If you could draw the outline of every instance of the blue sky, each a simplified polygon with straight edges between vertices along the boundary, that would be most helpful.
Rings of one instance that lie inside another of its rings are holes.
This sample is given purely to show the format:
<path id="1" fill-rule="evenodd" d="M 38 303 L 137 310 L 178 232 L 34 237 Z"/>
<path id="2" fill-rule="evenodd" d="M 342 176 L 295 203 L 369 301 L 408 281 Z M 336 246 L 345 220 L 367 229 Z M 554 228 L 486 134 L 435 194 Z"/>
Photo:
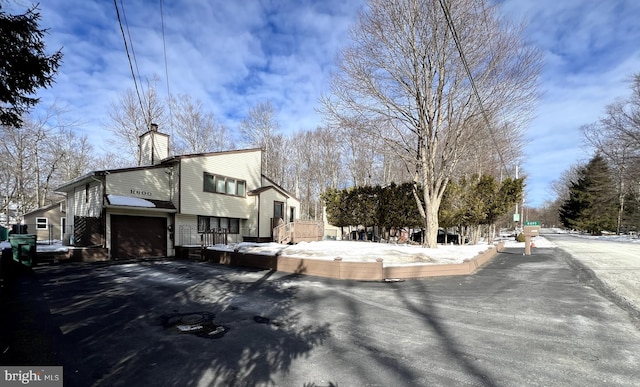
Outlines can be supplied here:
<path id="1" fill-rule="evenodd" d="M 158 89 L 162 96 L 167 95 L 163 46 L 166 46 L 169 87 L 172 94 L 187 94 L 202 101 L 205 109 L 233 131 L 250 107 L 268 100 L 276 107 L 283 132 L 314 128 L 323 123 L 316 111 L 319 96 L 326 92 L 336 53 L 346 41 L 348 30 L 364 0 L 290 1 L 251 1 L 163 0 L 165 42 L 163 45 L 160 0 L 118 0 L 118 5 L 124 4 L 124 12 L 141 76 L 147 80 L 159 75 Z M 501 9 L 507 19 L 524 21 L 528 24 L 527 39 L 544 51 L 546 63 L 541 80 L 542 97 L 537 106 L 534 119 L 526 132 L 525 161 L 521 168 L 528 175 L 526 204 L 535 207 L 554 197 L 549 185 L 571 165 L 587 160 L 591 154 L 582 144 L 579 127 L 598 120 L 607 104 L 628 94 L 630 75 L 640 71 L 640 1 L 633 0 L 501 0 Z M 69 116 L 81 123 L 80 128 L 100 150 L 111 103 L 124 91 L 134 87 L 113 2 L 102 0 L 48 0 L 41 2 L 41 26 L 50 28 L 46 40 L 49 49 L 63 48 L 64 60 L 53 88 L 39 92 L 44 105 L 55 102 L 66 109 Z"/>

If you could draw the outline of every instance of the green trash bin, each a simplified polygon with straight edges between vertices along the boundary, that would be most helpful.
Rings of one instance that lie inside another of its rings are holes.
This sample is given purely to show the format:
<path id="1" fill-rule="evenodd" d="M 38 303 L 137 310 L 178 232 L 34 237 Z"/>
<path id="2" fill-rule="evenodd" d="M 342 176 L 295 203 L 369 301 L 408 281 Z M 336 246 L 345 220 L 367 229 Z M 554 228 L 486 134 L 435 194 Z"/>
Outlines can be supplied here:
<path id="1" fill-rule="evenodd" d="M 1 226 L 0 227 L 0 241 L 4 241 L 8 240 L 8 228 Z"/>
<path id="2" fill-rule="evenodd" d="M 26 266 L 31 267 L 35 259 L 36 253 L 36 235 L 26 234 L 13 234 L 8 237 L 12 248 L 13 256 L 13 260 Z"/>

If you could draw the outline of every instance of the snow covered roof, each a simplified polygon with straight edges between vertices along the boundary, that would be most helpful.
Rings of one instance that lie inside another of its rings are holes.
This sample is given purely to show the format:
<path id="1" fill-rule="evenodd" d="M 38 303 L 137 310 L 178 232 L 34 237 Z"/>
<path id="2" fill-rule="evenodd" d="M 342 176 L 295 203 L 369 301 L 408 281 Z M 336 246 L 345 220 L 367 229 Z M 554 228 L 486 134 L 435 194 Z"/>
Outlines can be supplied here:
<path id="1" fill-rule="evenodd" d="M 175 211 L 176 209 L 172 202 L 168 201 L 165 201 L 126 196 L 109 194 L 107 197 L 108 206 L 114 207 L 133 207 L 153 209 Z"/>

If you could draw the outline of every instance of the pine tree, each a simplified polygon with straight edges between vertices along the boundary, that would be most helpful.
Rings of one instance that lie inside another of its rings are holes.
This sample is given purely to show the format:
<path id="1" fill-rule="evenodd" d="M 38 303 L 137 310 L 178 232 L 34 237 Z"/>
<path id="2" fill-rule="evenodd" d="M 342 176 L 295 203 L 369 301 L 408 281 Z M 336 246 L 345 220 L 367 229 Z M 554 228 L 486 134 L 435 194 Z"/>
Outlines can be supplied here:
<path id="1" fill-rule="evenodd" d="M 12 127 L 20 127 L 22 123 L 21 116 L 38 103 L 39 99 L 32 96 L 38 88 L 50 86 L 62 58 L 62 53 L 59 51 L 49 56 L 45 54 L 45 46 L 43 39 L 46 30 L 39 28 L 38 23 L 40 15 L 37 11 L 37 5 L 21 15 L 10 15 L 0 10 L 0 124 Z"/>
<path id="2" fill-rule="evenodd" d="M 569 197 L 561 206 L 559 215 L 562 222 L 566 227 L 582 231 L 586 231 L 598 236 L 603 230 L 612 230 L 616 229 L 617 198 L 609 167 L 602 155 L 596 154 L 587 165 L 579 170 L 577 180 L 570 183 Z"/>

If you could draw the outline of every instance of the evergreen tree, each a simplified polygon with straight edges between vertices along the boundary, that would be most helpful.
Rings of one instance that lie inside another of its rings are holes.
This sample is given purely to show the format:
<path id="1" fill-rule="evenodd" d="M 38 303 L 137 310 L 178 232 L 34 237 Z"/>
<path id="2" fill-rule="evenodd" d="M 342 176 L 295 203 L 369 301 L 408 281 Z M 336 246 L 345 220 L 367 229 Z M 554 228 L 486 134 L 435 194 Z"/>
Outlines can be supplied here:
<path id="1" fill-rule="evenodd" d="M 377 224 L 387 229 L 400 229 L 404 227 L 412 227 L 421 224 L 421 219 L 413 195 L 413 183 L 405 183 L 398 185 L 391 183 L 390 185 L 379 188 L 377 215 Z"/>
<path id="2" fill-rule="evenodd" d="M 438 216 L 439 220 L 439 225 L 444 228 L 451 228 L 460 225 L 462 216 L 461 212 L 459 208 L 461 188 L 458 183 L 452 180 L 447 186 L 444 193 Z"/>
<path id="3" fill-rule="evenodd" d="M 40 17 L 36 5 L 21 15 L 10 15 L 0 10 L 0 124 L 11 127 L 20 127 L 22 123 L 21 116 L 38 103 L 39 99 L 32 96 L 38 88 L 50 86 L 62 58 L 62 53 L 59 51 L 49 56 L 45 52 L 45 45 L 43 39 L 46 30 L 39 28 L 38 24 Z"/>
<path id="4" fill-rule="evenodd" d="M 617 206 L 617 196 L 609 167 L 604 159 L 600 154 L 596 154 L 587 165 L 579 170 L 577 180 L 571 182 L 569 190 L 569 198 L 562 204 L 559 214 L 561 221 L 566 227 L 582 231 L 586 231 L 598 236 L 603 230 L 614 230 L 616 226 Z"/>
<path id="5" fill-rule="evenodd" d="M 325 206 L 326 214 L 328 223 L 341 228 L 349 225 L 349 221 L 346 216 L 345 201 L 345 197 L 344 190 L 340 190 L 329 188 L 321 195 Z"/>
<path id="6" fill-rule="evenodd" d="M 638 232 L 640 229 L 640 195 L 637 193 L 628 193 L 625 198 L 625 205 L 622 223 L 622 230 L 626 232 L 633 231 Z"/>

